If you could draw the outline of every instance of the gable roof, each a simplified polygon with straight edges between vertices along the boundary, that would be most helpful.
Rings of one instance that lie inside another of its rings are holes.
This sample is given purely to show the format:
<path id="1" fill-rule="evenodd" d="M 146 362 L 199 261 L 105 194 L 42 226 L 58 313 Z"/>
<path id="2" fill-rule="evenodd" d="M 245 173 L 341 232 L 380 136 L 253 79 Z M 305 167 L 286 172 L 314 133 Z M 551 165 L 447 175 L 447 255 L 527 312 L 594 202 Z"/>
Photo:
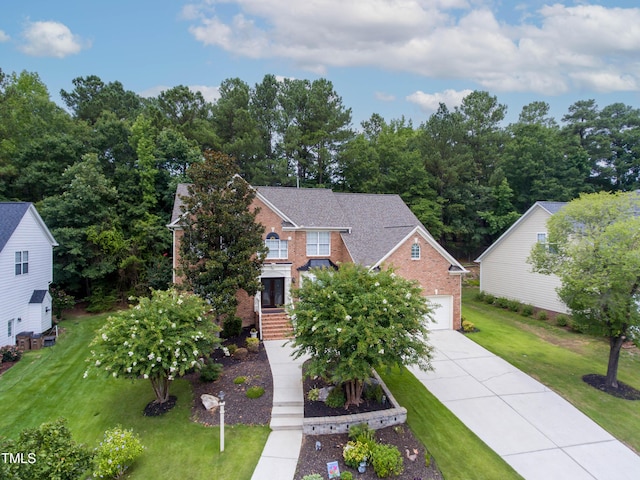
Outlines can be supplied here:
<path id="1" fill-rule="evenodd" d="M 257 197 L 281 218 L 285 229 L 296 230 L 328 230 L 340 232 L 346 247 L 353 261 L 372 268 L 377 267 L 406 240 L 412 235 L 419 234 L 451 263 L 454 272 L 467 272 L 442 246 L 440 246 L 398 195 L 385 194 L 337 193 L 329 189 L 259 186 L 255 188 Z M 178 227 L 181 215 L 182 197 L 188 195 L 188 184 L 180 184 L 177 188 L 170 228 Z"/>
<path id="2" fill-rule="evenodd" d="M 558 202 L 538 201 L 531 206 L 520 218 L 516 221 L 491 245 L 474 261 L 476 262 L 480 262 L 491 252 L 509 236 L 512 232 L 538 209 L 545 211 L 551 216 L 561 210 L 568 202 Z"/>
<path id="3" fill-rule="evenodd" d="M 31 204 L 26 202 L 0 202 L 0 253 L 4 248 L 4 247 L 15 231 Z"/>
<path id="4" fill-rule="evenodd" d="M 27 212 L 31 213 L 52 246 L 57 246 L 57 243 L 32 203 L 28 202 L 0 202 L 0 253 L 2 251 Z"/>

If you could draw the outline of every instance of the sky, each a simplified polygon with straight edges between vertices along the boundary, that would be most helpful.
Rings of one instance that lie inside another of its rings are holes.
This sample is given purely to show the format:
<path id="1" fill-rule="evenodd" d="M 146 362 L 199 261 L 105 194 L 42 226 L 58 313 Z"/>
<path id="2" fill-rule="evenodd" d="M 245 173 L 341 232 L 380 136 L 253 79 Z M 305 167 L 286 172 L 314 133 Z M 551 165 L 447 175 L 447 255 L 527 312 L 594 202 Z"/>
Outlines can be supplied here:
<path id="1" fill-rule="evenodd" d="M 96 75 L 106 82 L 118 81 L 141 96 L 153 96 L 180 84 L 202 92 L 208 100 L 215 101 L 222 80 L 237 77 L 253 86 L 269 73 L 281 78 L 310 79 L 325 78 L 331 81 L 344 106 L 351 109 L 354 128 L 376 112 L 388 120 L 405 118 L 418 126 L 437 110 L 440 101 L 453 110 L 471 90 L 486 90 L 509 108 L 505 122 L 516 122 L 522 107 L 536 100 L 549 103 L 552 115 L 559 123 L 574 101 L 594 99 L 600 108 L 618 102 L 640 108 L 640 8 L 637 0 L 586 1 L 490 0 L 230 0 L 0 0 L 0 67 L 5 73 L 36 72 L 48 88 L 52 99 L 62 105 L 59 90 L 73 91 L 73 78 Z"/>

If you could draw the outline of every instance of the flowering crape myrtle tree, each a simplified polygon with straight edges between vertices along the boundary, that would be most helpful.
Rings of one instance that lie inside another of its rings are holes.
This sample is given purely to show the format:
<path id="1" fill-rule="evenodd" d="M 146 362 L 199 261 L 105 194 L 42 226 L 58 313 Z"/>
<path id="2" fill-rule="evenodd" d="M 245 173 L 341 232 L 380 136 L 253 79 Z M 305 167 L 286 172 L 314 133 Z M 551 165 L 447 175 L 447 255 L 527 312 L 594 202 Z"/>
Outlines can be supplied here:
<path id="1" fill-rule="evenodd" d="M 151 298 L 142 297 L 138 298 L 138 304 L 109 317 L 91 344 L 91 355 L 88 360 L 89 368 L 85 373 L 85 378 L 91 370 L 99 370 L 115 377 L 142 378 L 150 380 L 156 396 L 156 403 L 163 403 L 169 400 L 169 388 L 171 381 L 196 365 L 199 359 L 212 351 L 220 343 L 217 335 L 219 328 L 207 316 L 209 308 L 203 300 L 196 295 L 178 292 L 174 290 L 162 291 L 157 290 L 152 292 Z"/>
<path id="2" fill-rule="evenodd" d="M 537 244 L 532 251 L 529 261 L 533 266 L 534 271 L 546 274 L 555 274 L 562 281 L 557 294 L 570 309 L 574 319 L 582 331 L 607 338 L 610 348 L 605 387 L 618 390 L 617 370 L 622 345 L 640 325 L 640 196 L 636 192 L 612 194 L 602 193 L 584 195 L 568 204 L 550 218 L 547 224 L 548 232 L 548 244 Z"/>
<path id="3" fill-rule="evenodd" d="M 402 364 L 414 364 L 425 370 L 432 369 L 430 362 L 432 347 L 426 343 L 428 332 L 425 318 L 430 316 L 431 312 L 417 283 L 396 276 L 391 269 L 372 272 L 360 265 L 342 264 L 339 270 L 319 269 L 313 270 L 315 281 L 310 280 L 294 291 L 295 304 L 288 310 L 292 317 L 294 329 L 294 354 L 296 358 L 306 355 L 310 356 L 306 373 L 310 376 L 321 376 L 336 385 L 344 385 L 347 398 L 345 408 L 360 404 L 364 383 L 371 376 L 372 368 L 389 367 Z"/>

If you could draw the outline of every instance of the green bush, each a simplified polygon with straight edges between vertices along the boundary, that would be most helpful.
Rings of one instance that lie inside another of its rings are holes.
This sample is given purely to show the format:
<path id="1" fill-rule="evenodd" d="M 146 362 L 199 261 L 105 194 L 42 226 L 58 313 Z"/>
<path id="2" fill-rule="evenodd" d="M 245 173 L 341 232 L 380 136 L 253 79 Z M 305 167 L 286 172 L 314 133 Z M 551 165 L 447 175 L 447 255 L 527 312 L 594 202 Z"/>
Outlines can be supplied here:
<path id="1" fill-rule="evenodd" d="M 236 344 L 231 344 L 226 347 L 228 350 L 230 355 L 234 355 L 234 354 L 238 348 Z"/>
<path id="2" fill-rule="evenodd" d="M 470 333 L 475 332 L 476 329 L 475 324 L 469 321 L 465 320 L 463 320 L 462 324 L 462 328 L 465 333 Z"/>
<path id="3" fill-rule="evenodd" d="M 246 341 L 246 346 L 248 351 L 254 353 L 258 353 L 259 351 L 259 339 L 257 338 L 247 338 Z"/>
<path id="4" fill-rule="evenodd" d="M 568 325 L 570 321 L 570 318 L 566 315 L 562 314 L 558 314 L 556 317 L 556 325 L 562 327 L 564 327 Z"/>
<path id="5" fill-rule="evenodd" d="M 385 396 L 384 390 L 380 384 L 376 383 L 374 384 L 369 384 L 365 385 L 363 392 L 363 396 L 365 400 L 370 401 L 374 401 L 381 405 L 384 394 Z"/>
<path id="6" fill-rule="evenodd" d="M 512 301 L 506 298 L 502 297 L 497 297 L 494 302 L 494 304 L 500 308 L 505 309 L 509 309 L 509 307 Z"/>
<path id="7" fill-rule="evenodd" d="M 223 370 L 223 366 L 209 359 L 201 369 L 200 372 L 200 380 L 204 382 L 212 382 L 217 380 L 220 376 Z"/>
<path id="8" fill-rule="evenodd" d="M 353 475 L 351 472 L 345 471 L 347 472 L 342 472 L 340 476 L 340 480 L 353 480 Z"/>
<path id="9" fill-rule="evenodd" d="M 94 453 L 90 449 L 73 441 L 65 419 L 61 418 L 55 421 L 43 423 L 39 427 L 26 429 L 21 432 L 17 441 L 7 440 L 0 446 L 3 452 L 19 452 L 24 453 L 24 462 L 9 463 L 1 462 L 4 468 L 0 468 L 1 478 L 39 480 L 74 480 L 80 478 L 85 478 L 84 473 L 90 469 Z"/>
<path id="10" fill-rule="evenodd" d="M 353 441 L 357 441 L 367 443 L 375 442 L 375 430 L 371 429 L 367 423 L 360 423 L 349 427 L 348 438 Z"/>
<path id="11" fill-rule="evenodd" d="M 346 401 L 346 397 L 343 390 L 342 386 L 337 386 L 332 389 L 329 393 L 327 398 L 325 402 L 328 407 L 334 408 L 338 408 L 343 407 Z"/>
<path id="12" fill-rule="evenodd" d="M 248 355 L 248 351 L 246 348 L 240 347 L 241 348 L 237 348 L 233 354 L 234 358 L 236 358 L 240 360 L 245 360 Z"/>
<path id="13" fill-rule="evenodd" d="M 495 304 L 497 300 L 495 296 L 491 294 L 485 294 L 484 298 L 484 302 L 490 305 L 494 305 Z"/>
<path id="14" fill-rule="evenodd" d="M 320 393 L 320 389 L 316 388 L 311 388 L 313 389 L 310 389 L 307 395 L 307 397 L 309 401 L 318 401 L 319 399 Z"/>
<path id="15" fill-rule="evenodd" d="M 88 300 L 88 305 L 86 309 L 88 313 L 99 313 L 111 310 L 115 305 L 117 301 L 117 296 L 115 291 L 106 289 L 102 287 L 96 287 Z"/>
<path id="16" fill-rule="evenodd" d="M 486 301 L 486 295 L 487 295 L 484 291 L 480 291 L 475 294 L 475 300 L 485 303 Z"/>
<path id="17" fill-rule="evenodd" d="M 314 474 L 306 475 L 303 478 L 302 476 L 302 480 L 324 480 L 324 478 L 322 475 L 315 473 Z"/>
<path id="18" fill-rule="evenodd" d="M 537 314 L 537 319 L 541 321 L 546 321 L 548 317 L 548 316 L 547 312 L 544 310 L 540 310 Z"/>
<path id="19" fill-rule="evenodd" d="M 519 302 L 514 300 L 509 300 L 507 303 L 507 309 L 512 312 L 517 313 L 521 310 L 522 306 L 523 305 Z"/>
<path id="20" fill-rule="evenodd" d="M 246 392 L 246 396 L 251 399 L 256 399 L 262 396 L 265 392 L 264 388 L 260 386 L 253 386 L 248 388 Z"/>
<path id="21" fill-rule="evenodd" d="M 22 352 L 17 346 L 13 345 L 8 345 L 0 348 L 0 362 L 14 362 L 20 360 L 22 356 Z"/>
<path id="22" fill-rule="evenodd" d="M 368 442 L 352 441 L 348 441 L 343 450 L 343 458 L 346 465 L 353 468 L 357 468 L 361 462 L 367 462 L 371 460 L 372 452 L 372 448 L 376 445 Z"/>
<path id="23" fill-rule="evenodd" d="M 96 450 L 94 477 L 101 478 L 120 478 L 131 465 L 142 453 L 144 449 L 138 436 L 131 430 L 126 430 L 119 426 L 104 433 L 104 439 Z"/>
<path id="24" fill-rule="evenodd" d="M 243 384 L 246 383 L 247 379 L 247 377 L 245 376 L 239 376 L 235 378 L 234 377 L 233 383 L 237 385 Z"/>
<path id="25" fill-rule="evenodd" d="M 373 448 L 372 455 L 372 464 L 376 475 L 380 478 L 387 478 L 391 476 L 398 476 L 403 472 L 404 468 L 402 456 L 399 450 L 395 445 L 378 444 Z"/>
<path id="26" fill-rule="evenodd" d="M 582 333 L 583 331 L 583 329 L 581 325 L 576 321 L 572 319 L 569 323 L 569 326 L 572 331 L 576 333 Z"/>
<path id="27" fill-rule="evenodd" d="M 242 331 L 242 319 L 236 316 L 232 316 L 224 320 L 221 336 L 226 339 L 236 337 L 240 335 Z"/>
<path id="28" fill-rule="evenodd" d="M 534 307 L 531 305 L 525 304 L 522 306 L 521 315 L 527 317 L 528 317 L 532 316 L 534 312 Z"/>

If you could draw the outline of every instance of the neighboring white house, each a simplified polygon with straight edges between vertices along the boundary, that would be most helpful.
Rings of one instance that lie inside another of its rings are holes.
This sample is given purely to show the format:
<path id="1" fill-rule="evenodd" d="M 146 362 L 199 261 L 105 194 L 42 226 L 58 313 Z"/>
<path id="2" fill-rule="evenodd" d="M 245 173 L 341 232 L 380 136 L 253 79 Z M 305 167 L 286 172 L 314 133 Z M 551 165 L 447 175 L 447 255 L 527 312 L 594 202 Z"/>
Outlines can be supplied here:
<path id="1" fill-rule="evenodd" d="M 544 275 L 532 272 L 532 267 L 527 261 L 535 242 L 547 242 L 547 220 L 567 203 L 561 202 L 537 202 L 526 212 L 499 238 L 474 261 L 480 263 L 480 289 L 484 292 L 497 296 L 511 299 L 540 308 L 561 313 L 569 313 L 566 306 L 559 298 L 555 290 L 561 285 L 559 279 L 554 275 Z"/>
<path id="2" fill-rule="evenodd" d="M 32 203 L 22 202 L 0 202 L 0 346 L 16 344 L 16 334 L 23 332 L 41 333 L 52 327 L 52 302 L 48 287 L 53 278 L 53 247 L 58 245 Z"/>

